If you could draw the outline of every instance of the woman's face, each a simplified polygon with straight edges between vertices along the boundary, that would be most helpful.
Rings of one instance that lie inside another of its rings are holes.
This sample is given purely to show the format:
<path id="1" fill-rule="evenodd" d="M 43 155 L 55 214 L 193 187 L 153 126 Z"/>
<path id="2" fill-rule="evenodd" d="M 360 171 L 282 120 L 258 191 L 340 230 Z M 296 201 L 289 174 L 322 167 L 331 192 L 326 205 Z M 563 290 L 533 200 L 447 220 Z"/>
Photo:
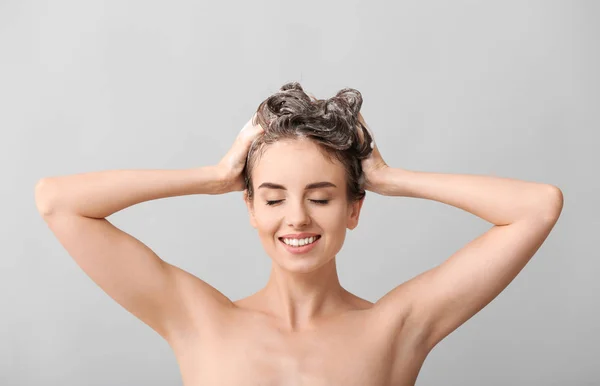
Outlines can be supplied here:
<path id="1" fill-rule="evenodd" d="M 317 269 L 334 258 L 343 245 L 347 229 L 354 229 L 357 224 L 363 200 L 349 205 L 346 196 L 346 185 L 345 170 L 339 162 L 332 163 L 325 158 L 316 144 L 306 139 L 279 141 L 268 146 L 256 164 L 253 173 L 254 201 L 250 202 L 244 194 L 249 211 L 251 224 L 257 230 L 264 248 L 269 255 L 280 267 L 292 272 L 310 272 Z M 310 233 L 321 236 L 309 252 L 298 254 L 294 254 L 287 249 L 280 237 L 284 235 Z M 326 183 L 314 188 L 306 187 L 316 183 Z"/>

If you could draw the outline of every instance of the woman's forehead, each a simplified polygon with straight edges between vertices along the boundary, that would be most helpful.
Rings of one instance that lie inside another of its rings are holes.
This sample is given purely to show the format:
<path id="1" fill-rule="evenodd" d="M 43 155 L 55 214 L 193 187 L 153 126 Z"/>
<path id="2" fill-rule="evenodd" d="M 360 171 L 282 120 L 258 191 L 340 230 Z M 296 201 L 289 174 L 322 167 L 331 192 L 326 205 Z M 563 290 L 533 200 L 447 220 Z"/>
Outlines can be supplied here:
<path id="1" fill-rule="evenodd" d="M 306 139 L 300 139 L 296 140 L 284 140 L 273 143 L 266 146 L 261 157 L 261 161 L 265 164 L 280 163 L 294 164 L 298 165 L 311 164 L 329 164 L 333 163 L 328 158 L 322 149 L 318 145 L 311 141 Z"/>
<path id="2" fill-rule="evenodd" d="M 317 145 L 306 141 L 299 142 L 283 141 L 269 145 L 265 150 L 255 166 L 254 173 L 255 182 L 259 183 L 259 180 L 279 179 L 281 184 L 281 180 L 301 180 L 300 183 L 305 183 L 307 179 L 312 180 L 320 177 L 319 181 L 324 180 L 330 180 L 337 185 L 340 179 L 343 180 L 345 171 L 343 167 L 339 162 L 335 162 L 324 155 Z"/>

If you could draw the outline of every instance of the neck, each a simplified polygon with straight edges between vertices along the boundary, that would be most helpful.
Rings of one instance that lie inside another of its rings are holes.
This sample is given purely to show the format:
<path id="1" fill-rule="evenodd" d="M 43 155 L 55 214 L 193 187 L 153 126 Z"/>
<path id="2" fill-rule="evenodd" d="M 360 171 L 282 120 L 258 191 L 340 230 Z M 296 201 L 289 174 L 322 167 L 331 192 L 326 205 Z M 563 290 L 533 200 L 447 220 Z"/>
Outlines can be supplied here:
<path id="1" fill-rule="evenodd" d="M 335 258 L 333 259 L 315 271 L 308 273 L 302 273 L 286 271 L 273 261 L 270 277 L 268 283 L 260 292 L 270 313 L 274 314 L 286 327 L 292 331 L 308 327 L 318 319 L 335 314 L 348 305 L 344 301 L 345 290 L 341 287 L 337 273 Z"/>

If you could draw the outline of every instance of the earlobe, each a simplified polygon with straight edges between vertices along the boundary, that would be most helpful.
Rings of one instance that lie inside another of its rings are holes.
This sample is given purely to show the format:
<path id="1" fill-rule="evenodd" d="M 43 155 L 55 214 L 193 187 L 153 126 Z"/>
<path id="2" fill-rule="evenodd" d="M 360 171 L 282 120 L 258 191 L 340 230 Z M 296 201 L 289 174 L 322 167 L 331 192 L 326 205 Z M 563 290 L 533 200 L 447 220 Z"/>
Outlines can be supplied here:
<path id="1" fill-rule="evenodd" d="M 353 230 L 358 226 L 358 220 L 359 220 L 358 216 L 354 217 L 354 216 L 350 218 L 348 222 L 348 229 Z"/>
<path id="2" fill-rule="evenodd" d="M 253 228 L 257 229 L 257 225 L 256 220 L 254 214 L 252 210 L 250 210 L 249 213 L 250 219 L 250 223 Z"/>
<path id="3" fill-rule="evenodd" d="M 348 229 L 352 230 L 356 228 L 358 224 L 361 209 L 364 201 L 364 196 L 362 199 L 351 204 L 352 207 L 350 216 L 348 220 L 348 224 L 347 225 Z"/>

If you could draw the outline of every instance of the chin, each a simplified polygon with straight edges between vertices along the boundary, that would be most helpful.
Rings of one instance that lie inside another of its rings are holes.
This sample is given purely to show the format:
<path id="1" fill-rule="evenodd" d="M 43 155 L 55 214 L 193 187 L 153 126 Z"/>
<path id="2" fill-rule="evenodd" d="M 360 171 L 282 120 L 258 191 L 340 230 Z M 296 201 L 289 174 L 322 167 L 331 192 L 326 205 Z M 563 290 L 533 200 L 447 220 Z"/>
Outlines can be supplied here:
<path id="1" fill-rule="evenodd" d="M 316 271 L 327 263 L 309 259 L 304 260 L 297 260 L 293 261 L 277 262 L 278 266 L 282 269 L 291 273 L 307 274 Z"/>
<path id="2" fill-rule="evenodd" d="M 291 273 L 310 273 L 318 270 L 329 263 L 333 259 L 326 259 L 321 256 L 308 254 L 305 256 L 288 254 L 285 252 L 281 253 L 277 253 L 276 258 L 272 258 L 272 261 L 280 268 Z"/>

